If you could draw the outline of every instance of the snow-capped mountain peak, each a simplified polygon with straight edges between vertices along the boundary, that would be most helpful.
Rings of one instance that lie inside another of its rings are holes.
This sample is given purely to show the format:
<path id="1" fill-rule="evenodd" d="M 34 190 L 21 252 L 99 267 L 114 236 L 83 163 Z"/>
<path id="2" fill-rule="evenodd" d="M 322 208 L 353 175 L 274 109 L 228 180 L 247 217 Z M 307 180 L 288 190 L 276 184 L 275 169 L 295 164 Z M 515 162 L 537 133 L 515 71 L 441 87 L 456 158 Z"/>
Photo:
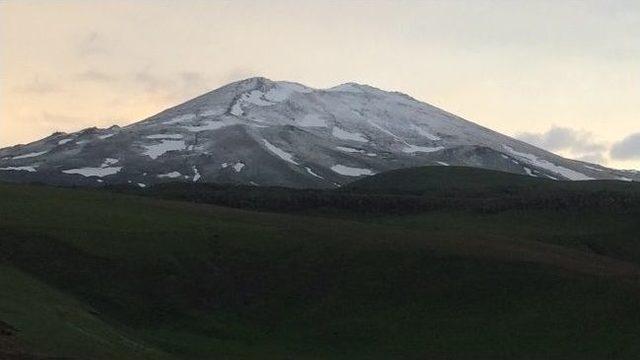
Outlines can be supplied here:
<path id="1" fill-rule="evenodd" d="M 429 165 L 438 166 L 472 166 L 505 171 L 546 178 L 576 180 L 601 179 L 640 180 L 639 174 L 566 159 L 488 129 L 400 93 L 383 91 L 367 85 L 347 83 L 326 89 L 314 89 L 298 83 L 256 77 L 229 84 L 129 126 L 104 129 L 90 128 L 71 134 L 57 133 L 36 142 L 0 150 L 0 179 L 11 181 L 38 181 L 56 184 L 98 185 L 110 183 L 129 183 L 141 186 L 168 181 L 216 182 L 303 187 L 335 187 L 360 177 L 398 168 Z"/>

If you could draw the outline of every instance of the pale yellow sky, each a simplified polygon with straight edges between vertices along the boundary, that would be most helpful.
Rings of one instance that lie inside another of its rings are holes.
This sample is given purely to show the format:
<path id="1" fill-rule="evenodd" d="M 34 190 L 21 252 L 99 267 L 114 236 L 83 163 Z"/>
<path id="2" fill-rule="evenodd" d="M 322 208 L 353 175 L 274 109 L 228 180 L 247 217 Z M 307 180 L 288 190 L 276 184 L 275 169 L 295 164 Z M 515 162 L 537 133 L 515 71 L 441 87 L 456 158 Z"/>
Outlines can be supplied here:
<path id="1" fill-rule="evenodd" d="M 636 1 L 484 1 L 480 0 L 416 1 L 218 1 L 0 0 L 0 147 L 32 141 L 56 131 L 75 131 L 85 127 L 131 123 L 229 82 L 256 75 L 278 80 L 290 80 L 316 87 L 327 87 L 351 81 L 403 92 L 498 131 L 538 143 L 563 155 L 593 160 L 615 167 L 640 169 L 640 135 L 640 105 L 640 3 Z M 608 152 L 617 142 L 617 152 Z"/>

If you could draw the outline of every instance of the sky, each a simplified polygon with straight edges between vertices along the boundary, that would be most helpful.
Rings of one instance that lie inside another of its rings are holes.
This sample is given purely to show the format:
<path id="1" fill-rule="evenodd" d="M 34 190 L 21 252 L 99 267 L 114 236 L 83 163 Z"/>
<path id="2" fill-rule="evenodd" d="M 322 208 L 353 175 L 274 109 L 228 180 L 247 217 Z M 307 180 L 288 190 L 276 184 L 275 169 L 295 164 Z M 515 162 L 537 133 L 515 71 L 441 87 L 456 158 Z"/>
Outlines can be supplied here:
<path id="1" fill-rule="evenodd" d="M 640 169 L 640 1 L 453 0 L 431 1 L 303 1 L 89 0 L 0 0 L 0 147 L 33 141 L 57 131 L 70 132 L 93 126 L 105 127 L 132 123 L 232 81 L 255 76 L 299 82 L 312 87 L 325 88 L 347 82 L 357 82 L 404 93 L 502 133 L 514 136 L 562 155 L 614 167 Z"/>

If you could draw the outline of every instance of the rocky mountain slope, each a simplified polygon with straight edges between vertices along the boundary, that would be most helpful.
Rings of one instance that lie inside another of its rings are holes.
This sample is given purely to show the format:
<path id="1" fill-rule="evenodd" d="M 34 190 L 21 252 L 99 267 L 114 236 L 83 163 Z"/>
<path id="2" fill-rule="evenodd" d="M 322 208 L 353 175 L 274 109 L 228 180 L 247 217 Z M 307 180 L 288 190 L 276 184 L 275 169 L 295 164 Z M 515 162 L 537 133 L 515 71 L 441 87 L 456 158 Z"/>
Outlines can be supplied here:
<path id="1" fill-rule="evenodd" d="M 176 181 L 230 183 L 319 188 L 336 187 L 361 177 L 393 169 L 428 165 L 439 166 L 470 166 L 561 180 L 588 180 L 593 179 L 640 180 L 640 173 L 613 169 L 564 158 L 488 129 L 400 93 L 383 91 L 369 86 L 349 83 L 326 89 L 313 89 L 297 83 L 274 81 L 263 78 L 251 78 L 227 85 L 146 119 L 123 128 L 115 126 L 105 129 L 90 128 L 72 134 L 58 133 L 26 145 L 18 145 L 0 150 L 0 180 L 18 182 L 40 182 L 63 185 L 99 185 L 129 183 L 144 187 L 154 183 Z"/>

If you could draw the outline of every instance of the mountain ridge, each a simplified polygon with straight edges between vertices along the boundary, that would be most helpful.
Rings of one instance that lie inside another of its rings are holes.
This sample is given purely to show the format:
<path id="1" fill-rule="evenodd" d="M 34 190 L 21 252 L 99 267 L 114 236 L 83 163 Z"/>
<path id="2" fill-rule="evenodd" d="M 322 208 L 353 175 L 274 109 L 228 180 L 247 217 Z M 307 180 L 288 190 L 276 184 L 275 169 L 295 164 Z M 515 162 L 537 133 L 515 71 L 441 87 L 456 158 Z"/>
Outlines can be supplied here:
<path id="1" fill-rule="evenodd" d="M 256 185 L 320 188 L 337 187 L 364 176 L 395 169 L 419 166 L 470 166 L 560 180 L 589 180 L 593 179 L 640 180 L 640 174 L 567 159 L 474 123 L 402 93 L 385 91 L 366 85 L 349 82 L 326 89 L 315 89 L 298 83 L 254 77 L 225 85 L 135 123 L 123 127 L 113 126 L 105 129 L 89 128 L 70 134 L 56 133 L 32 143 L 0 149 L 0 180 L 16 182 L 41 182 L 58 185 L 100 186 L 106 184 L 130 183 L 141 187 L 166 181 L 221 182 Z"/>

